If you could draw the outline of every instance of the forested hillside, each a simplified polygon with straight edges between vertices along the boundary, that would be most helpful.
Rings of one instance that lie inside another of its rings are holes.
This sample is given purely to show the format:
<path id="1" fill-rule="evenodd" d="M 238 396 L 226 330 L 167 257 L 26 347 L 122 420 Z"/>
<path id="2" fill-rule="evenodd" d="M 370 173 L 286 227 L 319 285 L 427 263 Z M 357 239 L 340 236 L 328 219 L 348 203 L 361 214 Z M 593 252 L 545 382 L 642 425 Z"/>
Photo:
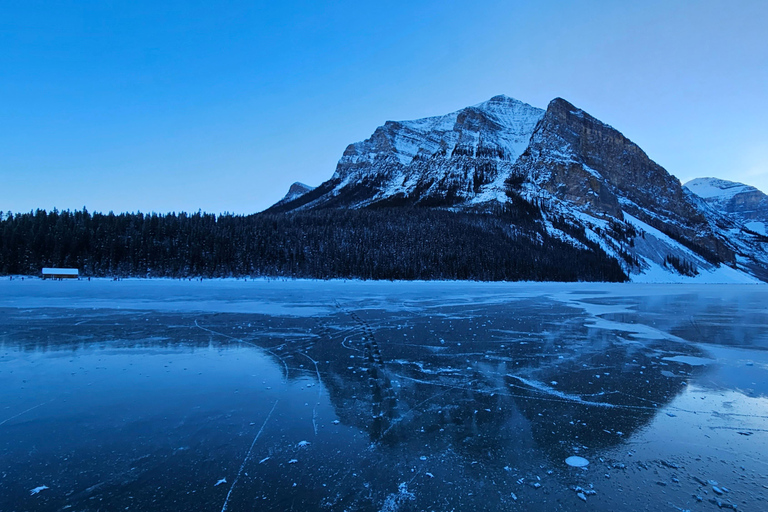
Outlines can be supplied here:
<path id="1" fill-rule="evenodd" d="M 473 213 L 411 208 L 389 208 L 350 210 L 322 210 L 281 214 L 232 215 L 192 214 L 92 214 L 86 211 L 38 211 L 22 214 L 4 215 L 0 221 L 0 274 L 38 275 L 43 266 L 79 268 L 82 276 L 188 277 L 279 276 L 310 278 L 522 280 L 587 281 L 622 281 L 627 279 L 619 264 L 577 231 L 571 235 L 584 241 L 581 250 L 548 235 L 536 220 L 539 211 L 524 204 L 491 213 Z"/>

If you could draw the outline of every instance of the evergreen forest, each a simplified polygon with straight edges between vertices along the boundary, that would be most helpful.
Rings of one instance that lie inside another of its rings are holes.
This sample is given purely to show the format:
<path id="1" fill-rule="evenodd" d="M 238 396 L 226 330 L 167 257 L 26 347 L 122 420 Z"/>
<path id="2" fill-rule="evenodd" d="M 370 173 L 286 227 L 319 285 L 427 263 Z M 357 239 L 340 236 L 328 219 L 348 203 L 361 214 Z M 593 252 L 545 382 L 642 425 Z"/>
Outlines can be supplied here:
<path id="1" fill-rule="evenodd" d="M 105 214 L 82 211 L 37 210 L 28 213 L 0 215 L 0 275 L 40 275 L 42 267 L 78 267 L 81 276 L 108 277 L 165 277 L 172 278 L 265 276 L 320 279 L 343 278 L 407 280 L 448 280 L 624 281 L 628 278 L 617 262 L 579 232 L 570 233 L 588 248 L 581 250 L 548 235 L 537 220 L 538 209 L 525 204 L 489 212 L 460 212 L 438 209 L 403 207 L 356 209 L 328 209 L 247 215 L 193 213 L 146 214 L 140 213 Z"/>

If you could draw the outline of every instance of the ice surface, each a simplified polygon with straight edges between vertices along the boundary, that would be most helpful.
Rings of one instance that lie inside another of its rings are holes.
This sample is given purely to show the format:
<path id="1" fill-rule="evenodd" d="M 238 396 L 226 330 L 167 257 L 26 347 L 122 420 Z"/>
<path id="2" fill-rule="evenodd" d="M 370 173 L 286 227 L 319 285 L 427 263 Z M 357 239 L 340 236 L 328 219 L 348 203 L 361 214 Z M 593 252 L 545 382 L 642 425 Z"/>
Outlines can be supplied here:
<path id="1" fill-rule="evenodd" d="M 552 510 L 554 502 L 576 508 L 582 494 L 594 511 L 614 510 L 617 502 L 645 503 L 653 510 L 712 490 L 706 480 L 715 479 L 723 501 L 744 502 L 744 509 L 760 510 L 763 462 L 753 455 L 768 451 L 768 287 L 755 285 L 536 283 L 405 283 L 281 281 L 143 281 L 39 282 L 0 281 L 0 387 L 0 459 L 5 462 L 0 510 L 64 509 L 137 509 L 382 510 Z M 589 461 L 588 470 L 574 470 L 563 462 L 571 456 Z M 29 493 L 40 482 L 53 483 L 57 491 L 38 496 Z M 701 475 L 704 487 L 688 475 Z"/>

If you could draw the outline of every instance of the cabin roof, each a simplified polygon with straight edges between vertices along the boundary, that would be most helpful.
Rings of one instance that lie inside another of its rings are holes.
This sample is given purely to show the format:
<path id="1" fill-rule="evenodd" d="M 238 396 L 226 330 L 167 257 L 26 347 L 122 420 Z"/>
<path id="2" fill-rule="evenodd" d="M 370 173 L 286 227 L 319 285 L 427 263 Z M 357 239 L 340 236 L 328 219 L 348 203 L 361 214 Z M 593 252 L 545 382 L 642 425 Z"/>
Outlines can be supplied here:
<path id="1" fill-rule="evenodd" d="M 42 274 L 47 274 L 68 275 L 78 275 L 80 271 L 76 268 L 51 268 L 47 267 L 42 269 Z"/>

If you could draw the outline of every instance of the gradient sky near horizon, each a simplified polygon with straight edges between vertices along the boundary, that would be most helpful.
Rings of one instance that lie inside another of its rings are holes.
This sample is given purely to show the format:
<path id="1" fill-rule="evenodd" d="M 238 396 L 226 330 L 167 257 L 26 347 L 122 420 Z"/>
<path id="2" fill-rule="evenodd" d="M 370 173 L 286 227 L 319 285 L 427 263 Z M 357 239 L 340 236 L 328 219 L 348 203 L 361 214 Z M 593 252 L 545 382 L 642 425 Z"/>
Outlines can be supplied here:
<path id="1" fill-rule="evenodd" d="M 87 208 L 91 211 L 193 211 L 254 213 L 279 200 L 294 180 L 316 186 L 330 177 L 347 144 L 367 138 L 383 122 L 445 114 L 502 93 L 542 108 L 558 95 L 621 131 L 681 181 L 705 175 L 744 182 L 768 192 L 768 6 L 765 0 L 640 1 L 426 1 L 354 2 L 168 1 L 12 1 L 0 3 L 0 211 Z"/>

